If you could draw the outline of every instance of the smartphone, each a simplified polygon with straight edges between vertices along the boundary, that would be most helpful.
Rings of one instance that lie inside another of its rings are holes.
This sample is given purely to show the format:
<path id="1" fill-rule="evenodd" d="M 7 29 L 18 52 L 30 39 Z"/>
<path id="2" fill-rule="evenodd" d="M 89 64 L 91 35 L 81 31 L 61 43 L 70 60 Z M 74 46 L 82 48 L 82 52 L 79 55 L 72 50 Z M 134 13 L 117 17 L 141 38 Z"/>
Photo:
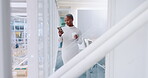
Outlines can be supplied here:
<path id="1" fill-rule="evenodd" d="M 59 31 L 63 31 L 61 27 L 57 27 L 57 28 Z"/>

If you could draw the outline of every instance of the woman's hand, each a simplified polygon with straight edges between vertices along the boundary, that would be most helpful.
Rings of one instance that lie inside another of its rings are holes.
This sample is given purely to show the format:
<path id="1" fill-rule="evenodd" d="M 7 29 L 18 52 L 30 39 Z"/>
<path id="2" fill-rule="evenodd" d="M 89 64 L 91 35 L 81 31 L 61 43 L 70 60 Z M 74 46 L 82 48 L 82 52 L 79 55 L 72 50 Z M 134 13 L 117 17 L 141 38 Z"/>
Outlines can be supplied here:
<path id="1" fill-rule="evenodd" d="M 64 32 L 62 31 L 58 31 L 60 38 Z"/>
<path id="2" fill-rule="evenodd" d="M 74 38 L 77 39 L 78 39 L 78 35 L 74 35 Z"/>
<path id="3" fill-rule="evenodd" d="M 61 37 L 64 32 L 63 31 L 61 27 L 58 27 L 58 33 L 60 37 Z"/>

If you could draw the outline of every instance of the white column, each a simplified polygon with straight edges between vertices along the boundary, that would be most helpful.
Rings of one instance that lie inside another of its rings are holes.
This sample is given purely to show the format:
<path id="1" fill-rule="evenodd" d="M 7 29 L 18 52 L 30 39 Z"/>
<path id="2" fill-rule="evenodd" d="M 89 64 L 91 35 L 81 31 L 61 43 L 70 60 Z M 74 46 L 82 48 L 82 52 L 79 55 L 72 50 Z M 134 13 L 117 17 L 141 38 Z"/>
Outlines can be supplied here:
<path id="1" fill-rule="evenodd" d="M 50 17 L 49 22 L 49 29 L 50 33 L 49 31 L 50 35 L 49 34 L 50 38 L 50 45 L 49 43 L 50 47 L 49 50 L 50 48 L 49 53 L 50 51 L 49 56 L 49 60 L 50 62 L 49 67 L 49 71 L 51 75 L 53 72 L 53 57 L 52 59 L 53 53 L 53 44 L 52 46 L 53 42 L 52 39 L 53 41 L 53 32 L 52 34 L 53 30 L 53 26 L 52 28 L 53 23 L 53 19 L 52 21 L 53 15 L 53 11 L 52 13 L 53 9 L 52 10 L 53 6 L 53 0 L 50 0 L 49 3 L 49 19 Z"/>
<path id="2" fill-rule="evenodd" d="M 55 1 L 53 3 L 53 8 L 54 6 L 53 11 L 53 49 L 54 47 L 53 52 L 53 67 L 54 65 L 53 70 L 55 71 L 56 60 L 58 49 L 58 43 L 57 45 L 58 41 L 57 43 L 58 39 L 57 27 L 59 24 L 59 22 L 60 18 L 59 20 L 58 15 L 57 11 L 58 13 Z"/>
<path id="3" fill-rule="evenodd" d="M 28 27 L 27 25 L 28 29 L 28 58 L 29 56 L 28 63 L 28 78 L 39 78 L 38 74 L 39 75 L 38 65 L 39 67 L 38 62 L 38 51 L 39 47 L 38 42 L 38 0 L 27 0 L 27 23 Z"/>
<path id="4" fill-rule="evenodd" d="M 147 62 L 148 58 L 148 30 L 147 32 L 147 48 L 146 52 L 147 50 L 146 57 L 146 77 L 144 78 L 148 78 L 148 73 L 147 75 L 148 71 L 148 60 Z M 148 28 L 148 24 L 145 26 L 147 26 L 147 30 Z"/>
<path id="5" fill-rule="evenodd" d="M 49 54 L 50 50 L 49 52 L 50 43 L 49 40 L 50 36 L 48 35 L 50 35 L 49 30 L 49 19 L 50 21 L 49 16 L 49 11 L 48 13 L 49 9 L 49 0 L 44 0 L 44 78 L 48 78 L 49 72 L 49 68 L 48 70 L 49 66 L 49 62 L 50 64 L 49 59 Z"/>
<path id="6" fill-rule="evenodd" d="M 114 48 L 112 51 L 105 56 L 105 78 L 114 78 Z M 115 7 L 116 1 L 117 0 L 108 0 L 108 19 L 107 17 L 108 26 L 107 24 L 109 30 L 112 26 L 116 25 L 115 24 L 115 19 L 114 21 L 115 17 L 115 12 L 114 14 L 115 10 L 116 6 Z"/>
<path id="7" fill-rule="evenodd" d="M 51 75 L 54 71 L 55 64 L 56 58 L 57 47 L 58 47 L 57 43 L 58 39 L 57 40 L 58 37 L 57 28 L 56 28 L 59 23 L 59 20 L 55 20 L 59 18 L 55 17 L 58 16 L 57 10 L 55 2 L 55 0 L 50 0 L 49 4 L 50 2 L 49 7 L 50 7 L 49 10 L 49 16 L 50 20 L 49 18 L 50 24 L 49 25 L 50 29 L 49 27 L 50 31 L 49 29 L 50 33 L 50 73 Z"/>
<path id="8" fill-rule="evenodd" d="M 10 35 L 11 37 L 10 32 L 10 8 L 9 4 L 10 6 L 10 1 L 8 0 L 0 0 L 0 78 L 12 78 L 12 73 L 11 69 L 12 71 L 11 58 L 11 50 L 10 46 L 11 47 L 10 45 L 11 39 Z"/>

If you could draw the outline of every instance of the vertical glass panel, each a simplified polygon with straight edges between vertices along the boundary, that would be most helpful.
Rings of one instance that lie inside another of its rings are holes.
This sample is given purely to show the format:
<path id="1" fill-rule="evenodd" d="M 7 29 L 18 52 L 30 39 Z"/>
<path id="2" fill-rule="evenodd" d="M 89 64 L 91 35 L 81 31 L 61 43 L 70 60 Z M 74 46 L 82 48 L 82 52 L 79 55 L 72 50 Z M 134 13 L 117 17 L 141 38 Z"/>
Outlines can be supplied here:
<path id="1" fill-rule="evenodd" d="M 27 6 L 26 0 L 10 0 L 11 12 L 11 24 L 10 22 L 11 30 L 11 42 L 12 56 L 13 60 L 12 61 L 12 72 L 13 78 L 26 78 L 28 77 L 27 73 L 28 75 L 28 61 L 27 52 L 28 54 L 27 49 L 27 29 L 26 31 L 27 25 L 27 21 L 26 16 L 27 18 L 26 8 L 26 4 Z M 24 5 L 21 5 L 22 4 Z"/>
<path id="2" fill-rule="evenodd" d="M 23 29 L 27 27 L 26 23 L 23 21 L 26 21 L 26 18 L 23 17 L 11 16 L 11 20 L 13 25 L 11 26 L 13 27 L 11 37 L 11 41 L 12 39 L 11 44 L 12 49 L 13 63 L 13 67 L 12 65 L 13 70 L 12 68 L 13 76 L 14 78 L 21 77 L 25 77 L 27 78 L 27 64 L 28 66 L 27 58 L 28 60 L 27 55 L 27 43 L 26 45 L 27 41 L 27 30 Z"/>

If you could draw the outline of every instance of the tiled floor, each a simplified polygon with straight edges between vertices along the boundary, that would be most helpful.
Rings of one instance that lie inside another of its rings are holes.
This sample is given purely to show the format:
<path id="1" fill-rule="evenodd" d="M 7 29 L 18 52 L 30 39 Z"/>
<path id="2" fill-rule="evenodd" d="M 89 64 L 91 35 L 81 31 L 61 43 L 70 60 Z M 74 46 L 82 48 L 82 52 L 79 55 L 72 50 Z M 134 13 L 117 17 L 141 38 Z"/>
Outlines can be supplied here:
<path id="1" fill-rule="evenodd" d="M 14 70 L 13 73 L 13 78 L 27 78 L 27 70 Z"/>
<path id="2" fill-rule="evenodd" d="M 27 78 L 27 69 L 21 69 L 21 68 L 28 68 L 26 67 L 27 64 L 26 63 L 24 60 L 26 57 L 25 57 L 27 53 L 27 50 L 24 48 L 19 47 L 19 48 L 12 48 L 12 56 L 13 56 L 13 68 L 15 68 L 12 70 L 13 71 L 12 73 L 13 73 L 13 78 Z M 23 60 L 24 62 L 21 65 L 19 65 Z M 18 68 L 17 70 L 16 68 Z M 15 69 L 15 70 L 14 70 Z"/>

